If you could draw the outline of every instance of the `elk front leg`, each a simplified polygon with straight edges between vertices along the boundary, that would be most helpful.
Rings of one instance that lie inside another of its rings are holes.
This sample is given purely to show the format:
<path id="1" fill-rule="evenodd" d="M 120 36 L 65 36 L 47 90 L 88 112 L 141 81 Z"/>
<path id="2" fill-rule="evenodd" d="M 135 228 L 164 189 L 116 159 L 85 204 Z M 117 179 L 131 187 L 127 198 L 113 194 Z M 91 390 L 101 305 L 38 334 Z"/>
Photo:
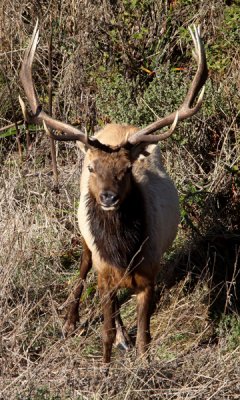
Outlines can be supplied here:
<path id="1" fill-rule="evenodd" d="M 154 290 L 153 286 L 148 286 L 137 295 L 137 333 L 136 344 L 138 357 L 139 356 L 143 355 L 146 351 L 151 338 L 150 333 L 150 320 L 152 309 L 152 302 L 153 298 Z"/>
<path id="2" fill-rule="evenodd" d="M 86 242 L 82 239 L 82 253 L 80 267 L 80 274 L 78 279 L 73 290 L 70 294 L 66 302 L 68 308 L 67 312 L 66 321 L 63 328 L 63 332 L 64 336 L 71 334 L 76 328 L 76 324 L 79 319 L 79 304 L 82 293 L 87 275 L 92 266 L 92 257 L 91 252 L 86 244 Z"/>
<path id="3" fill-rule="evenodd" d="M 103 313 L 103 329 L 102 333 L 103 347 L 103 363 L 109 363 L 111 358 L 112 347 L 116 337 L 115 313 L 115 300 L 116 296 L 115 291 L 111 290 L 102 279 L 100 275 L 98 277 L 98 284 L 102 307 Z"/>

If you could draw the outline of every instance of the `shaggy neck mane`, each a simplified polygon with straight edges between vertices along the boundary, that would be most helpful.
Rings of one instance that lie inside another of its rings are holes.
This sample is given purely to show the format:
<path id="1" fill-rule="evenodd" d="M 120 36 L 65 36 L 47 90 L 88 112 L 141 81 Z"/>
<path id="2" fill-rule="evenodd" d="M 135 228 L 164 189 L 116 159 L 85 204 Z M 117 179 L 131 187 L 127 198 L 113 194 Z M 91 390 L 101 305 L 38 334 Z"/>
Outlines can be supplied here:
<path id="1" fill-rule="evenodd" d="M 142 193 L 135 183 L 133 181 L 131 191 L 125 200 L 121 205 L 118 210 L 108 211 L 104 211 L 97 203 L 94 197 L 89 193 L 87 197 L 87 212 L 90 225 L 91 234 L 93 235 L 95 244 L 101 257 L 107 262 L 117 267 L 126 269 L 129 265 L 132 259 L 141 247 L 145 237 L 144 203 Z M 133 266 L 137 263 L 137 258 L 133 265 Z"/>

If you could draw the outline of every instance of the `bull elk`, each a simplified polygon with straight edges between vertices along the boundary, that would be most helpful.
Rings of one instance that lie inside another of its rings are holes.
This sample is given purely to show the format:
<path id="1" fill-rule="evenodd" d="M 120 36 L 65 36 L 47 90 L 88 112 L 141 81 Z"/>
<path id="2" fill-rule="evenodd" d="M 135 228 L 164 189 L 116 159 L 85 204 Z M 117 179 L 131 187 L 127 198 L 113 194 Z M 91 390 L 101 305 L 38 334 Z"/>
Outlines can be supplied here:
<path id="1" fill-rule="evenodd" d="M 78 311 L 80 299 L 87 274 L 93 265 L 97 272 L 99 293 L 101 297 L 104 321 L 103 326 L 103 361 L 109 364 L 113 345 L 116 339 L 126 348 L 129 344 L 129 338 L 121 320 L 116 294 L 119 288 L 131 288 L 137 294 L 137 330 L 136 345 L 138 355 L 142 355 L 146 350 L 150 341 L 150 327 L 151 305 L 157 276 L 160 269 L 160 260 L 175 238 L 179 221 L 179 204 L 177 190 L 164 168 L 158 142 L 169 137 L 173 132 L 178 122 L 190 117 L 197 113 L 202 103 L 205 83 L 208 73 L 206 58 L 199 27 L 189 28 L 194 45 L 193 55 L 197 63 L 197 70 L 183 103 L 178 110 L 142 129 L 129 125 L 109 124 L 92 137 L 88 137 L 77 128 L 55 119 L 42 110 L 34 85 L 32 75 L 32 63 L 37 45 L 39 31 L 36 23 L 30 44 L 25 53 L 20 74 L 20 78 L 32 113 L 27 112 L 24 102 L 20 99 L 25 119 L 31 123 L 43 123 L 46 129 L 51 128 L 51 135 L 55 140 L 68 141 L 76 141 L 81 150 L 86 152 L 82 171 L 78 215 L 79 225 L 83 240 L 83 248 L 79 279 L 68 300 L 68 310 L 64 329 L 65 335 L 75 330 L 79 316 Z M 168 130 L 160 134 L 154 135 L 156 131 L 170 125 Z"/>

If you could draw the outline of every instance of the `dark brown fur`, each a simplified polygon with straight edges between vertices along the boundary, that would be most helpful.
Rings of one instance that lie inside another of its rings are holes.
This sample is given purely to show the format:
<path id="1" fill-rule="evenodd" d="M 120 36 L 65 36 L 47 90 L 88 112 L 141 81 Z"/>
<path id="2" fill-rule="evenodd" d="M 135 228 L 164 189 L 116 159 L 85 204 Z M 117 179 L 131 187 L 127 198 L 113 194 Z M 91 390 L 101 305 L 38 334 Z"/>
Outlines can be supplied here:
<path id="1" fill-rule="evenodd" d="M 109 211 L 104 211 L 98 204 L 93 195 L 89 194 L 87 203 L 88 207 L 88 216 L 90 224 L 90 229 L 100 255 L 105 261 L 117 267 L 126 269 L 134 256 L 140 248 L 146 237 L 145 216 L 144 204 L 141 192 L 134 182 L 132 177 L 131 191 L 128 194 L 127 198 L 123 201 L 117 210 Z"/>

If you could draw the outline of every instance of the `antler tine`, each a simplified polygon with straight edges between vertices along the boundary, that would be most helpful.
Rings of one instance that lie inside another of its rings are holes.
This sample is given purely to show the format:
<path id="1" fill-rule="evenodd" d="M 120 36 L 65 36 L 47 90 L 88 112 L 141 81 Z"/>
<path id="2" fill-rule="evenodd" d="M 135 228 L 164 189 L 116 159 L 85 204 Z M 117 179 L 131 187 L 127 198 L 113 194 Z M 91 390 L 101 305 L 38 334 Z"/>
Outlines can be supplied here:
<path id="1" fill-rule="evenodd" d="M 203 44 L 201 40 L 200 33 L 200 26 L 197 27 L 193 24 L 194 33 L 190 27 L 188 28 L 190 32 L 195 47 L 193 51 L 194 57 L 198 63 L 198 68 L 194 78 L 185 99 L 183 103 L 184 106 L 191 107 L 198 93 L 204 84 L 207 78 L 208 74 L 205 51 Z M 199 96 L 201 98 L 201 92 Z M 200 107 L 196 110 L 198 111 Z"/>
<path id="2" fill-rule="evenodd" d="M 194 26 L 194 34 L 190 25 L 188 28 L 188 29 L 191 35 L 192 39 L 193 40 L 195 49 L 192 50 L 192 52 L 196 61 L 198 61 L 197 54 L 199 51 L 199 45 L 196 39 L 195 34 L 196 31 L 195 30 L 196 28 L 194 24 L 193 28 Z M 198 29 L 198 35 L 200 31 L 200 29 Z M 196 49 L 198 50 L 196 53 Z"/>
<path id="3" fill-rule="evenodd" d="M 148 142 L 152 144 L 159 142 L 159 140 L 163 140 L 166 139 L 171 136 L 175 129 L 177 125 L 179 118 L 179 112 L 177 111 L 175 115 L 175 117 L 170 129 L 169 129 L 160 135 L 151 135 L 153 134 L 145 135 L 141 136 L 141 138 L 140 142 Z M 131 143 L 134 144 L 136 143 Z"/>
<path id="4" fill-rule="evenodd" d="M 78 129 L 69 124 L 65 123 L 53 118 L 43 111 L 38 98 L 34 85 L 32 75 L 32 65 L 36 49 L 38 42 L 39 33 L 38 26 L 38 22 L 37 20 L 32 36 L 31 40 L 27 49 L 26 49 L 20 73 L 20 79 L 22 83 L 25 93 L 33 114 L 30 114 L 27 110 L 26 106 L 21 98 L 19 99 L 21 107 L 22 108 L 25 120 L 30 123 L 40 124 L 44 122 L 47 126 L 55 130 L 66 133 L 57 135 L 51 131 L 51 135 L 55 140 L 68 141 L 79 141 L 83 142 L 86 146 L 90 147 L 93 144 L 90 144 L 91 140 L 87 138 L 85 134 Z M 98 143 L 94 140 L 94 146 L 97 147 Z"/>
<path id="5" fill-rule="evenodd" d="M 20 79 L 23 85 L 27 98 L 31 98 L 32 101 L 31 106 L 33 112 L 35 115 L 39 106 L 39 101 L 35 92 L 34 86 L 32 78 L 32 64 L 37 45 L 38 41 L 39 34 L 38 25 L 38 20 L 37 20 L 29 45 L 25 52 L 21 70 L 20 73 Z"/>
<path id="6" fill-rule="evenodd" d="M 173 112 L 167 116 L 152 123 L 129 137 L 128 142 L 133 145 L 143 142 L 155 143 L 161 140 L 168 138 L 173 132 L 177 124 L 177 122 L 183 120 L 192 116 L 198 112 L 202 104 L 205 86 L 204 85 L 208 76 L 208 71 L 205 52 L 200 33 L 200 26 L 196 27 L 194 24 L 193 31 L 190 26 L 189 29 L 194 45 L 193 54 L 198 64 L 198 67 L 192 82 L 185 98 L 182 104 L 177 112 Z M 151 135 L 156 131 L 172 124 L 171 128 L 166 132 L 156 135 Z M 194 101 L 198 96 L 195 106 L 193 106 Z"/>

